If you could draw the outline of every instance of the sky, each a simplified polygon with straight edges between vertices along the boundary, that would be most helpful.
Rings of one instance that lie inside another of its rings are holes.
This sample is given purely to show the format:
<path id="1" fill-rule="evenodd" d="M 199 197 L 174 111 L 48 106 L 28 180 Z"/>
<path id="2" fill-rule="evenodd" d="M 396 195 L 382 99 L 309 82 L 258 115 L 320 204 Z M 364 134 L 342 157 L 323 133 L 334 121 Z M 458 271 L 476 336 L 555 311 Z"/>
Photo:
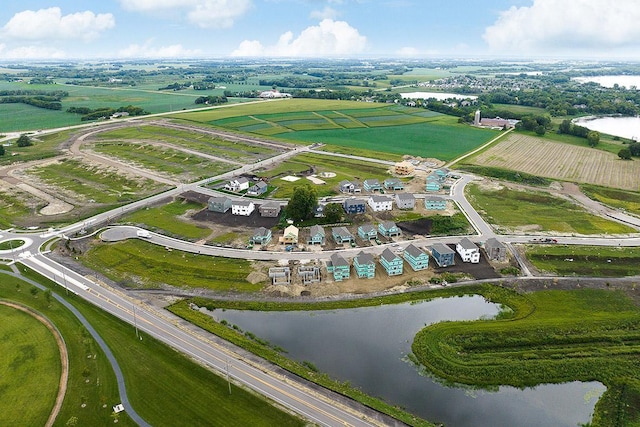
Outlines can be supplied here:
<path id="1" fill-rule="evenodd" d="M 0 10 L 0 60 L 37 60 L 177 58 L 222 58 L 226 57 L 297 58 L 468 58 L 485 57 L 506 58 L 603 59 L 640 60 L 640 0 L 81 0 L 3 0 Z"/>

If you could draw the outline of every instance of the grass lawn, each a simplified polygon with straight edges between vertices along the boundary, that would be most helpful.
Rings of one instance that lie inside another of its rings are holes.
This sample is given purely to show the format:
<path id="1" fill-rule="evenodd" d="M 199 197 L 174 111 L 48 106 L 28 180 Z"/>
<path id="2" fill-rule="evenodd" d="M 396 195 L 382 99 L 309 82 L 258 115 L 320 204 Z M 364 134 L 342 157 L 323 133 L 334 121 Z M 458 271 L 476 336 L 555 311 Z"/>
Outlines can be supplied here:
<path id="1" fill-rule="evenodd" d="M 0 388 L 2 395 L 0 402 L 0 425 L 20 424 L 25 425 L 44 425 L 53 407 L 56 398 L 61 371 L 60 354 L 55 339 L 46 326 L 30 315 L 12 307 L 0 305 L 0 332 L 2 336 L 0 343 Z M 25 411 L 24 403 L 28 403 L 29 410 Z"/>
<path id="2" fill-rule="evenodd" d="M 68 139 L 70 135 L 69 131 L 52 134 L 42 135 L 29 135 L 33 146 L 23 147 L 18 147 L 15 144 L 16 140 L 13 140 L 11 146 L 5 147 L 6 154 L 0 158 L 0 165 L 4 165 L 16 162 L 24 162 L 53 157 L 59 153 L 56 146 Z M 15 104 L 0 104 L 0 116 L 3 107 L 9 105 Z"/>
<path id="3" fill-rule="evenodd" d="M 319 150 L 323 151 L 352 155 L 369 158 L 390 161 L 398 162 L 402 160 L 402 155 L 400 154 L 388 153 L 380 151 L 376 151 L 367 149 L 345 146 L 333 145 L 325 145 L 319 148 Z"/>
<path id="4" fill-rule="evenodd" d="M 17 239 L 14 239 L 6 241 L 0 243 L 0 250 L 9 250 L 20 247 L 20 246 L 24 244 L 26 242 L 23 240 Z"/>
<path id="5" fill-rule="evenodd" d="M 580 187 L 583 192 L 589 197 L 611 207 L 622 209 L 632 214 L 640 215 L 640 193 L 636 192 L 622 190 L 585 184 L 580 185 Z"/>
<path id="6" fill-rule="evenodd" d="M 470 201 L 489 223 L 511 230 L 526 226 L 529 231 L 532 225 L 537 226 L 534 231 L 553 231 L 565 233 L 590 234 L 617 234 L 632 233 L 636 231 L 629 227 L 588 213 L 570 202 L 539 192 L 511 190 L 505 187 L 499 190 L 482 190 L 478 185 L 469 185 L 466 191 Z"/>
<path id="7" fill-rule="evenodd" d="M 619 277 L 640 275 L 640 248 L 618 247 L 581 246 L 549 245 L 528 245 L 526 249 L 527 258 L 541 271 L 550 272 L 563 276 L 578 276 Z"/>
<path id="8" fill-rule="evenodd" d="M 126 286 L 150 288 L 159 288 L 164 284 L 180 288 L 205 288 L 220 291 L 253 292 L 262 289 L 262 284 L 252 284 L 245 279 L 252 270 L 250 261 L 244 260 L 205 256 L 177 251 L 168 251 L 160 246 L 137 240 L 132 240 L 110 244 L 98 243 L 79 259 L 86 266 L 102 273 L 111 279 Z"/>
<path id="9" fill-rule="evenodd" d="M 15 226 L 16 219 L 26 217 L 35 214 L 34 209 L 31 209 L 27 204 L 27 200 L 35 201 L 28 194 L 14 189 L 11 194 L 0 190 L 0 229 L 6 229 Z M 45 204 L 42 201 L 42 206 Z"/>
<path id="10" fill-rule="evenodd" d="M 571 291 L 552 290 L 535 292 L 524 295 L 510 294 L 505 290 L 496 291 L 493 301 L 508 305 L 513 311 L 505 311 L 497 320 L 466 322 L 444 322 L 429 326 L 416 335 L 412 348 L 417 359 L 432 373 L 449 381 L 477 386 L 511 385 L 517 387 L 527 387 L 545 383 L 559 383 L 571 381 L 599 381 L 609 387 L 595 408 L 594 425 L 611 426 L 636 426 L 640 420 L 640 390 L 637 379 L 640 374 L 640 309 L 623 291 L 582 289 Z"/>
<path id="11" fill-rule="evenodd" d="M 162 206 L 146 208 L 124 216 L 119 222 L 126 223 L 138 224 L 153 231 L 174 237 L 190 240 L 198 240 L 207 236 L 211 233 L 211 229 L 199 227 L 179 218 L 189 210 L 201 210 L 203 206 L 194 202 L 189 202 L 175 201 Z"/>

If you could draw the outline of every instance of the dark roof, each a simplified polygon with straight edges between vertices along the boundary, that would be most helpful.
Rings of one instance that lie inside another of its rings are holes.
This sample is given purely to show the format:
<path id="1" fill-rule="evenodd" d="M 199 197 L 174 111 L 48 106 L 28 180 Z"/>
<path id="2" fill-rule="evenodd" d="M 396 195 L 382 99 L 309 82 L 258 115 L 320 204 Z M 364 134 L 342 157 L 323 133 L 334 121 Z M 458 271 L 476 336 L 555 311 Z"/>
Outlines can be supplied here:
<path id="1" fill-rule="evenodd" d="M 334 267 L 349 266 L 349 264 L 347 260 L 340 255 L 336 253 L 333 253 L 330 258 L 331 262 Z"/>
<path id="2" fill-rule="evenodd" d="M 395 259 L 400 258 L 395 254 L 388 248 L 387 248 L 382 252 L 381 257 L 390 262 L 394 261 Z"/>
<path id="3" fill-rule="evenodd" d="M 465 237 L 466 238 L 461 239 L 459 243 L 460 246 L 464 249 L 470 250 L 473 249 L 478 249 L 478 248 L 472 241 Z"/>
<path id="4" fill-rule="evenodd" d="M 388 230 L 392 228 L 397 228 L 397 225 L 392 221 L 383 221 L 382 223 L 383 229 L 384 227 L 387 231 Z"/>
<path id="5" fill-rule="evenodd" d="M 420 249 L 415 246 L 416 245 L 410 244 L 405 248 L 405 252 L 409 253 L 412 257 L 416 258 L 424 254 L 424 252 Z"/>
<path id="6" fill-rule="evenodd" d="M 268 236 L 268 235 L 270 231 L 264 227 L 258 227 L 254 232 L 254 236 Z"/>
<path id="7" fill-rule="evenodd" d="M 448 246 L 442 243 L 434 243 L 431 247 L 433 251 L 435 249 L 438 253 L 442 255 L 447 254 L 454 254 L 455 252 Z"/>
<path id="8" fill-rule="evenodd" d="M 397 193 L 396 196 L 397 199 L 402 200 L 410 201 L 415 201 L 415 196 L 411 193 Z"/>
<path id="9" fill-rule="evenodd" d="M 371 224 L 364 224 L 358 227 L 361 229 L 362 229 L 363 232 L 368 233 L 374 231 L 376 231 L 375 227 Z"/>
<path id="10" fill-rule="evenodd" d="M 322 227 L 318 225 L 312 225 L 310 228 L 310 235 L 313 236 L 317 234 L 325 235 L 325 231 L 324 231 L 323 227 Z"/>
<path id="11" fill-rule="evenodd" d="M 333 235 L 348 236 L 352 237 L 352 235 L 348 230 L 346 227 L 342 226 L 338 227 L 336 227 L 332 228 L 332 233 Z"/>
<path id="12" fill-rule="evenodd" d="M 360 265 L 370 264 L 374 264 L 376 262 L 375 261 L 372 255 L 368 253 L 361 252 L 354 258 L 357 259 L 357 263 Z"/>
<path id="13" fill-rule="evenodd" d="M 382 195 L 371 195 L 370 197 L 373 201 L 377 203 L 386 202 L 392 202 L 392 200 L 390 197 Z"/>

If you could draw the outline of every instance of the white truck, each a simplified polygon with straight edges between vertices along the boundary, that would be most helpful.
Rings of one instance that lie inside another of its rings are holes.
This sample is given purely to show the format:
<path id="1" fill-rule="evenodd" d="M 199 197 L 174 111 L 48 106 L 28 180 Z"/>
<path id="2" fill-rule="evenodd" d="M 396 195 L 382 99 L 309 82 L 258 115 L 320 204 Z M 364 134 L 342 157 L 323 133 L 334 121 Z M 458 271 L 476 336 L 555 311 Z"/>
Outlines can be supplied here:
<path id="1" fill-rule="evenodd" d="M 147 238 L 147 239 L 151 238 L 151 235 L 149 231 L 147 230 L 137 230 L 137 237 L 142 238 Z"/>

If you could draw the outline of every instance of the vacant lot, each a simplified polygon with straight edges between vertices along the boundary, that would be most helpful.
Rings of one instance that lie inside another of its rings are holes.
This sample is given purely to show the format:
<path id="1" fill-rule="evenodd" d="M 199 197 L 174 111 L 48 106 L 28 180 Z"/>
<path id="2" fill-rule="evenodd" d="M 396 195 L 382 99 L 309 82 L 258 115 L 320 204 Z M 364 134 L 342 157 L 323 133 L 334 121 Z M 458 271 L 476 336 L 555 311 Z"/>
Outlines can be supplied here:
<path id="1" fill-rule="evenodd" d="M 603 247 L 583 246 L 546 245 L 540 246 L 531 245 L 526 247 L 526 254 L 528 259 L 536 268 L 542 272 L 552 273 L 563 276 L 580 276 L 615 277 L 634 276 L 640 274 L 640 248 Z"/>
<path id="2" fill-rule="evenodd" d="M 620 160 L 616 154 L 596 149 L 560 143 L 512 132 L 505 140 L 474 157 L 468 162 L 478 165 L 495 167 L 520 171 L 535 175 L 556 179 L 636 191 L 640 190 L 640 162 Z"/>

